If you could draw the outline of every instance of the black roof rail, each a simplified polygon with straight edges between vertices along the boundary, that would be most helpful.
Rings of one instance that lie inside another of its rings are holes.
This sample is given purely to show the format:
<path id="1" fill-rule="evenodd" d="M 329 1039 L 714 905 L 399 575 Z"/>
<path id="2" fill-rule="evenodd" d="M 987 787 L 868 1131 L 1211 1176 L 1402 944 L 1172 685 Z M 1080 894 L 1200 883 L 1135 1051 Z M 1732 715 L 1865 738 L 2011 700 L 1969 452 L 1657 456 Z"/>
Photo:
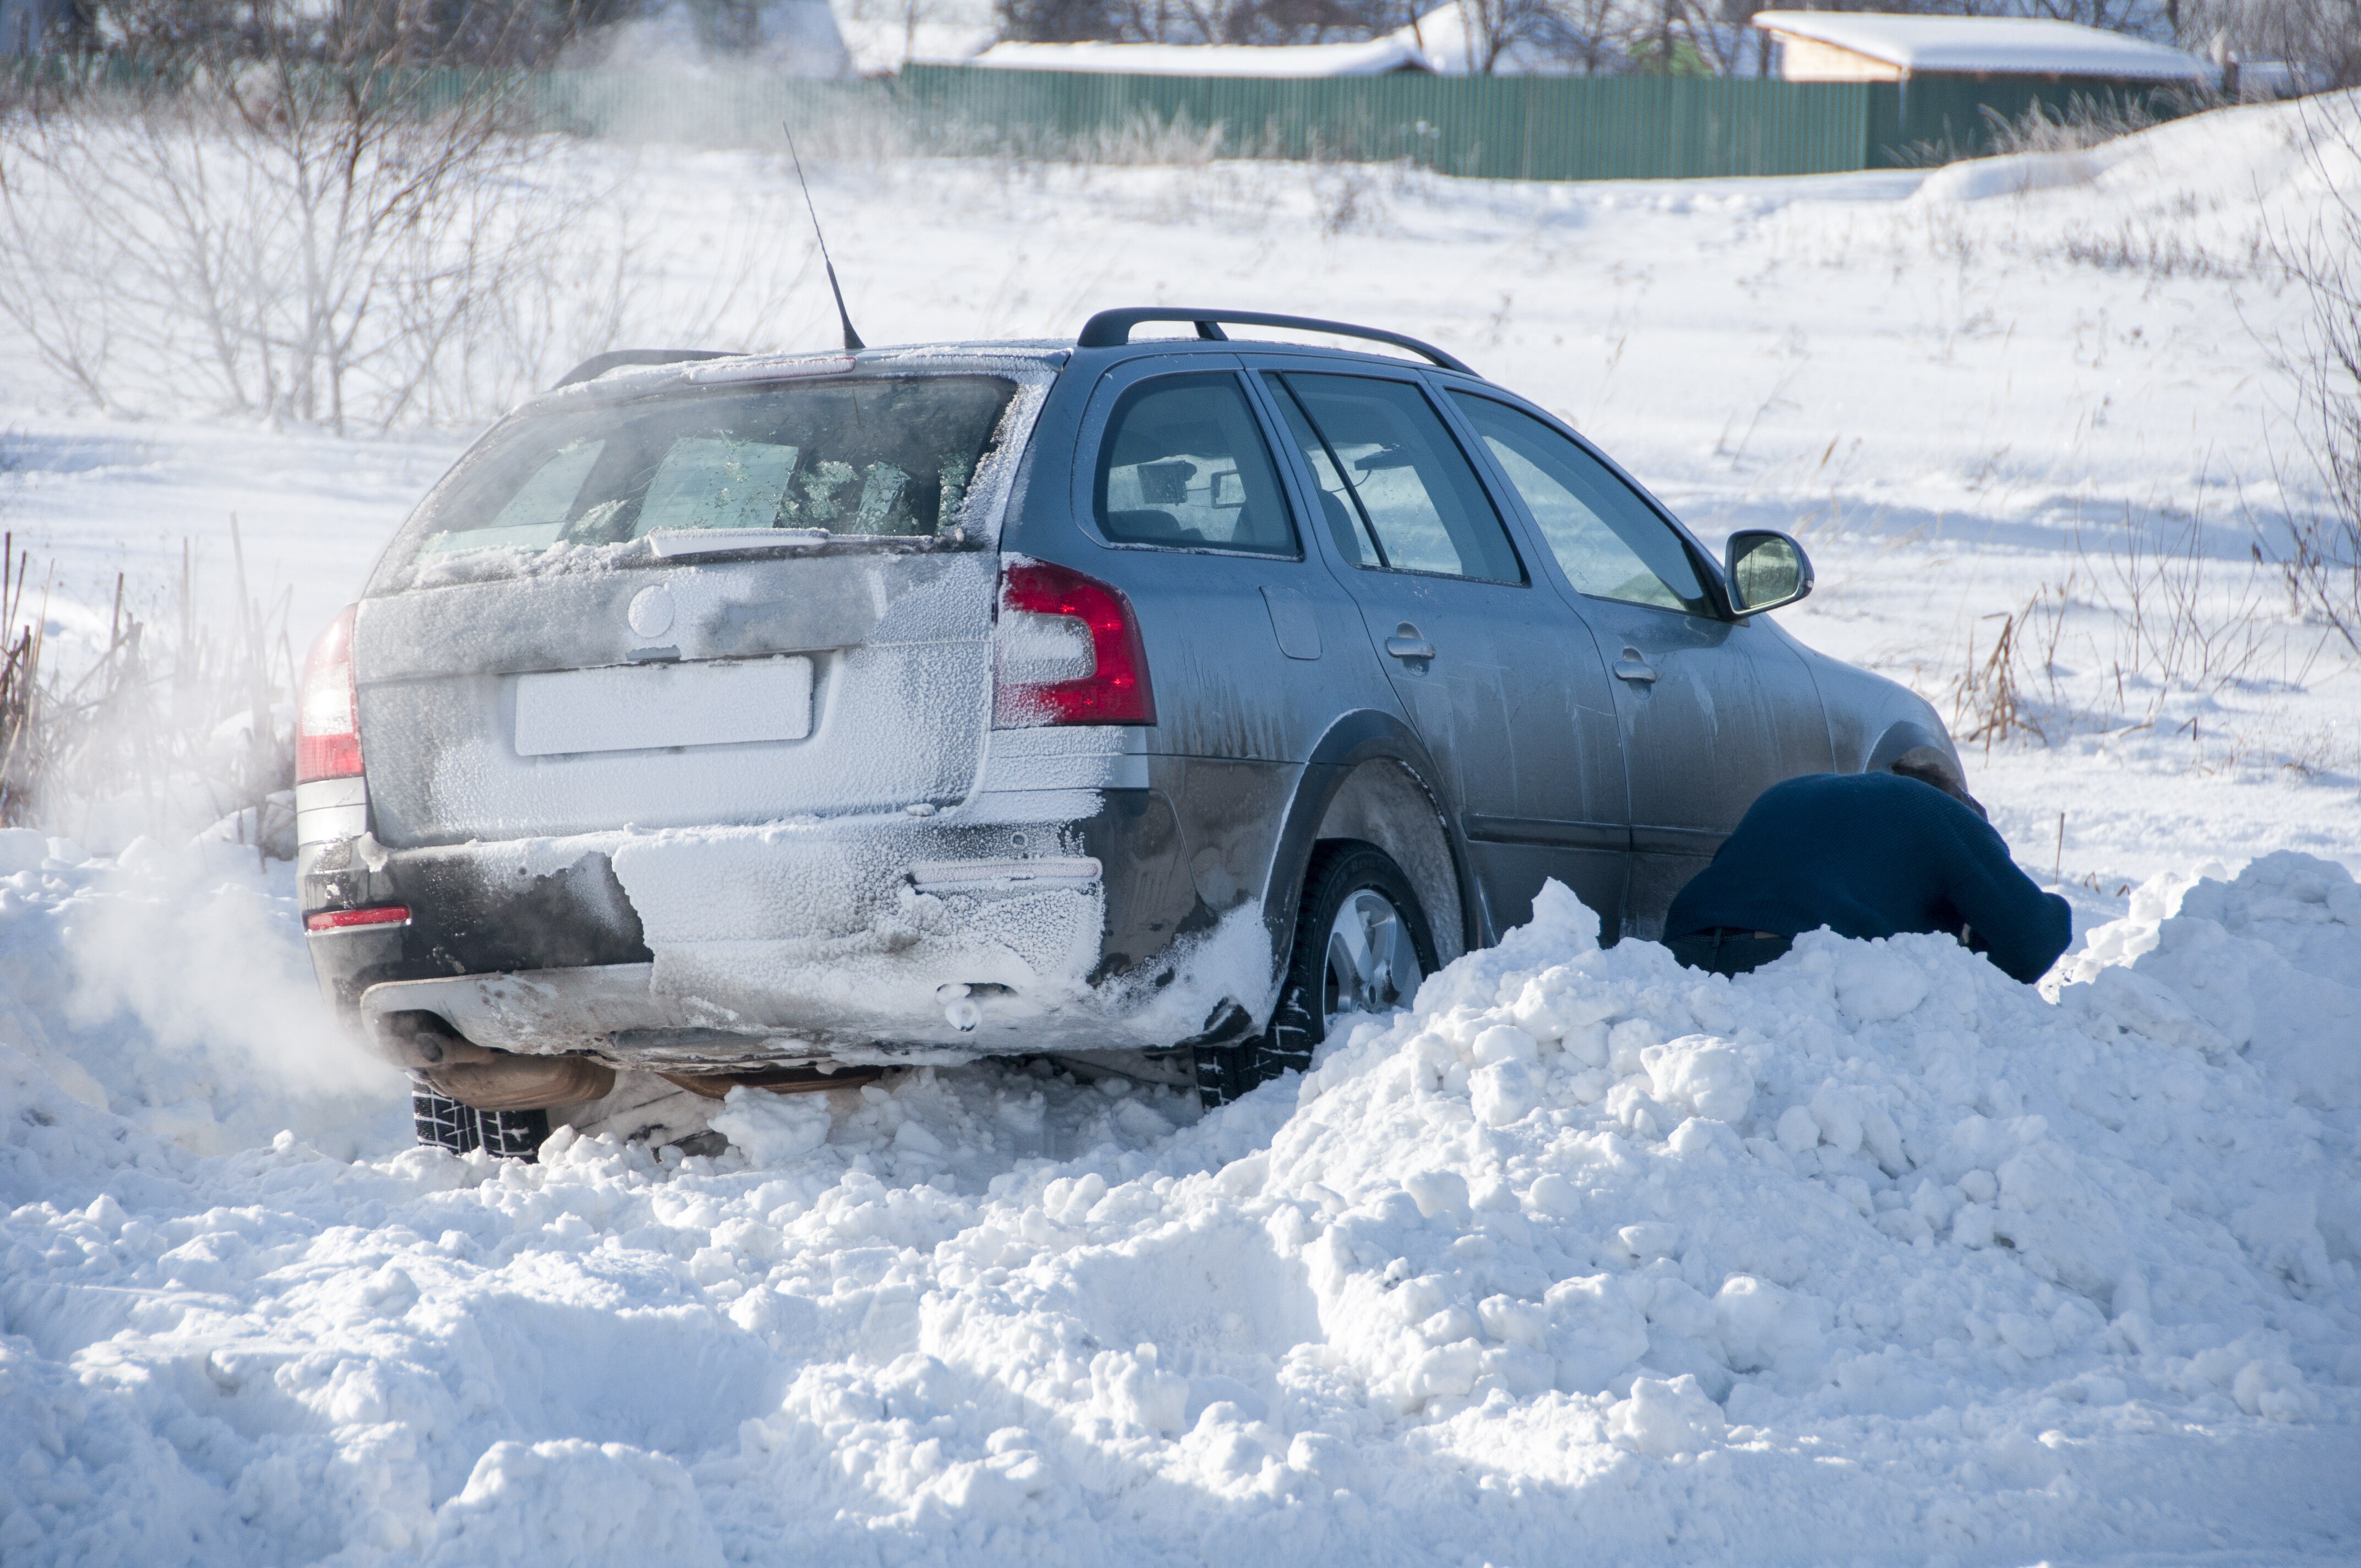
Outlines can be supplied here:
<path id="1" fill-rule="evenodd" d="M 553 390 L 592 379 L 609 370 L 623 367 L 648 367 L 734 356 L 744 352 L 694 349 L 625 349 L 598 354 L 578 364 L 553 387 Z"/>
<path id="2" fill-rule="evenodd" d="M 1115 347 L 1129 344 L 1132 327 L 1147 322 L 1186 322 L 1193 324 L 1200 339 L 1227 341 L 1220 323 L 1282 327 L 1381 342 L 1416 353 L 1439 367 L 1482 378 L 1470 366 L 1445 351 L 1412 337 L 1381 329 L 1294 315 L 1205 308 L 1170 307 L 1128 307 L 1101 311 L 1087 320 L 1076 342 L 1080 348 Z"/>

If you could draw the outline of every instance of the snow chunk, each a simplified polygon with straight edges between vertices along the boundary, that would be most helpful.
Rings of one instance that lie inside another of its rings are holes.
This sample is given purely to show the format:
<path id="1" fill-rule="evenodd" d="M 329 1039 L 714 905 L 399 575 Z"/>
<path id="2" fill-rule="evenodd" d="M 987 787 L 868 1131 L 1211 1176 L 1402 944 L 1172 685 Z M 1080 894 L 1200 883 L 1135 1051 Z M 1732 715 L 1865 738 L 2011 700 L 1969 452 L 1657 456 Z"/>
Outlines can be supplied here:
<path id="1" fill-rule="evenodd" d="M 1713 1299 L 1714 1321 L 1730 1365 L 1736 1371 L 1773 1371 L 1802 1376 L 1817 1365 L 1821 1347 L 1820 1304 L 1758 1278 L 1740 1274 L 1725 1281 Z"/>
<path id="2" fill-rule="evenodd" d="M 1722 1442 L 1727 1423 L 1721 1410 L 1704 1394 L 1695 1376 L 1685 1374 L 1669 1380 L 1635 1378 L 1630 1396 L 1609 1410 L 1607 1425 L 1611 1437 L 1642 1453 L 1660 1457 L 1692 1453 Z"/>
<path id="3" fill-rule="evenodd" d="M 827 1142 L 834 1120 L 826 1095 L 819 1093 L 781 1095 L 739 1086 L 729 1091 L 725 1109 L 712 1117 L 710 1126 L 722 1133 L 757 1166 L 785 1166 L 804 1158 Z M 913 1122 L 898 1131 L 925 1131 Z"/>
<path id="4" fill-rule="evenodd" d="M 1556 1387 L 1569 1393 L 1594 1394 L 1604 1390 L 1649 1349 L 1647 1321 L 1620 1283 L 1602 1274 L 1564 1280 L 1551 1287 L 1543 1300 L 1552 1324 L 1549 1345 L 1556 1362 Z"/>
<path id="5" fill-rule="evenodd" d="M 1730 1124 L 1743 1123 L 1751 1107 L 1755 1087 L 1752 1074 L 1739 1053 L 1723 1042 L 1706 1036 L 1691 1036 L 1641 1052 L 1655 1097 L 1677 1107 L 1686 1107 L 1698 1116 Z"/>
<path id="6" fill-rule="evenodd" d="M 434 1541 L 427 1560 L 438 1568 L 453 1568 L 548 1563 L 637 1568 L 651 1563 L 717 1568 L 725 1559 L 686 1470 L 674 1459 L 616 1442 L 600 1444 L 572 1439 L 533 1443 L 497 1442 L 478 1460 L 462 1492 L 436 1511 Z"/>

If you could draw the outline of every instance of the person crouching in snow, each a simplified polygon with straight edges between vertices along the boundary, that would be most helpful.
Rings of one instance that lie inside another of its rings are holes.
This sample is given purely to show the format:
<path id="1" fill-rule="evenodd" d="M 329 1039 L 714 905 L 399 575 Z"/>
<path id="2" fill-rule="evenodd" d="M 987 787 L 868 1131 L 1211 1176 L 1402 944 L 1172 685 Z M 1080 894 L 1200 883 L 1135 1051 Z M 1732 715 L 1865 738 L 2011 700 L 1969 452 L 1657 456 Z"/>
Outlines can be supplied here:
<path id="1" fill-rule="evenodd" d="M 2015 865 L 2004 841 L 1931 748 L 1918 748 L 1895 762 L 1892 773 L 1804 775 L 1774 785 L 1758 797 L 1709 865 L 1675 895 L 1664 923 L 1664 943 L 1684 965 L 1730 976 L 1746 972 L 1787 952 L 1798 933 L 1827 927 L 1841 937 L 1868 939 L 1911 932 L 1952 933 L 2022 983 L 2037 981 L 2071 940 L 2070 907 L 2061 896 L 2044 893 Z"/>

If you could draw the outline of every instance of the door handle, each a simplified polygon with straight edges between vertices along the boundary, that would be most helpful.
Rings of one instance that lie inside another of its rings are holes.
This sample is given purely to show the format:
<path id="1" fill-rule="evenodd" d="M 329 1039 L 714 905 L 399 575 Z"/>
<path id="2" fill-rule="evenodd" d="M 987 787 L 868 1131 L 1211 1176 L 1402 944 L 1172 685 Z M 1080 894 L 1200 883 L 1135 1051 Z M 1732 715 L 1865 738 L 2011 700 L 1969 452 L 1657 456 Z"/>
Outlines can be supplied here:
<path id="1" fill-rule="evenodd" d="M 1621 656 L 1611 668 L 1616 678 L 1633 684 L 1651 684 L 1658 678 L 1657 673 L 1637 648 L 1627 645 L 1621 651 Z"/>
<path id="2" fill-rule="evenodd" d="M 1431 662 L 1435 656 L 1435 650 L 1412 623 L 1403 622 L 1399 625 L 1396 633 L 1387 639 L 1383 644 L 1386 653 L 1406 662 Z"/>

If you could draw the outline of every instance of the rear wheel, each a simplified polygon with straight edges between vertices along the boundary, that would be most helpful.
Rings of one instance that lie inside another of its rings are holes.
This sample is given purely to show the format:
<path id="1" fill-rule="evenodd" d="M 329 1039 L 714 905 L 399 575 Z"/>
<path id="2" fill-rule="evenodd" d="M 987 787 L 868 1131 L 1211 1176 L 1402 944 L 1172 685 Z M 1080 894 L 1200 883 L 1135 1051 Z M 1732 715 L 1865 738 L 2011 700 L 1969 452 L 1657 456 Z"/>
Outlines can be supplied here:
<path id="1" fill-rule="evenodd" d="M 479 1110 L 421 1087 L 412 1092 L 413 1123 L 420 1144 L 463 1155 L 479 1150 L 495 1157 L 533 1161 L 552 1130 L 546 1109 L 500 1111 Z"/>
<path id="2" fill-rule="evenodd" d="M 1308 1070 L 1314 1050 L 1338 1019 L 1356 1014 L 1382 1014 L 1408 1005 L 1424 977 L 1438 967 L 1427 917 L 1403 873 L 1381 850 L 1359 840 L 1332 840 L 1318 845 L 1307 871 L 1293 948 L 1270 1024 L 1260 1036 L 1235 1047 L 1200 1047 L 1196 1059 L 1201 1102 L 1212 1109 L 1290 1070 Z"/>

